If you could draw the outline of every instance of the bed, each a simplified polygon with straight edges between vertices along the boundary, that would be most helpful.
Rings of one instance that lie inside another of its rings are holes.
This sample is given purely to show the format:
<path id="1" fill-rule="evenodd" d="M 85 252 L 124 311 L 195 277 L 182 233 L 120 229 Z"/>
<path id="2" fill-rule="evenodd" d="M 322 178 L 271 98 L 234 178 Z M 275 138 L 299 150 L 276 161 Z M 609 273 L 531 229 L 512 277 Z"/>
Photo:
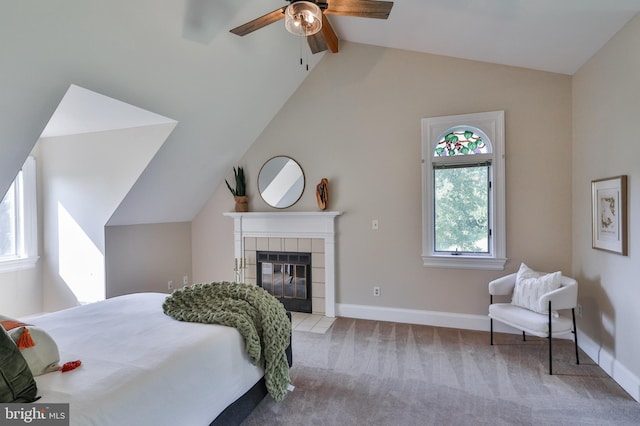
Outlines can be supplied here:
<path id="1" fill-rule="evenodd" d="M 41 403 L 70 403 L 70 425 L 94 426 L 129 425 L 209 425 L 228 407 L 251 389 L 264 389 L 263 368 L 253 364 L 246 352 L 243 337 L 235 328 L 219 325 L 177 321 L 163 313 L 163 304 L 168 294 L 156 293 L 141 293 L 115 297 L 104 301 L 30 318 L 28 322 L 47 331 L 58 345 L 61 363 L 81 359 L 82 365 L 73 371 L 49 373 L 35 377 Z"/>

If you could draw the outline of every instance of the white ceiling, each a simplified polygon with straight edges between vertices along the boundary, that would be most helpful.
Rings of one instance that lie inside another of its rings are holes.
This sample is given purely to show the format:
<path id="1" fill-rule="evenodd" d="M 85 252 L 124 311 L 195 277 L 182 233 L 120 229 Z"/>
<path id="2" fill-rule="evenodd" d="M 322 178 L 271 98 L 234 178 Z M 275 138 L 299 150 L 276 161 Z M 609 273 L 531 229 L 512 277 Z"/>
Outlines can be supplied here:
<path id="1" fill-rule="evenodd" d="M 636 0 L 396 0 L 388 20 L 383 20 L 330 16 L 331 21 L 340 39 L 355 42 L 523 67 L 572 75 L 627 22 L 640 10 L 640 1 Z M 273 9 L 264 1 L 265 7 L 255 11 L 256 17 Z"/>

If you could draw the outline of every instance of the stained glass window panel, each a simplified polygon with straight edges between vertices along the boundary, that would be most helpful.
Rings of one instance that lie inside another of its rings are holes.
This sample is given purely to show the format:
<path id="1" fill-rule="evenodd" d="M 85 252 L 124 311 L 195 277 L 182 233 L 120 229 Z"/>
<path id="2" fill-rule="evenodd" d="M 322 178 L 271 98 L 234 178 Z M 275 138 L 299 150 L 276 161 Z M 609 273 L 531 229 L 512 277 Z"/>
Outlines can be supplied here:
<path id="1" fill-rule="evenodd" d="M 489 148 L 481 136 L 469 129 L 455 129 L 447 133 L 438 141 L 434 150 L 434 156 L 437 157 L 450 156 L 465 155 L 482 154 L 490 152 Z"/>

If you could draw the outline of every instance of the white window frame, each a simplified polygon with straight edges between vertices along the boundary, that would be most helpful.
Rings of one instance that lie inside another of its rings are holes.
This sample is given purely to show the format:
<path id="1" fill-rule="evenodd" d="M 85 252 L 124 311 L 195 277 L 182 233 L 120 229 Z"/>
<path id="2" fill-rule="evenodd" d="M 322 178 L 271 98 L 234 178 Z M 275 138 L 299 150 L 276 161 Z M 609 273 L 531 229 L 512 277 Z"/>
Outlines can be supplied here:
<path id="1" fill-rule="evenodd" d="M 506 260 L 505 170 L 504 111 L 492 111 L 490 112 L 427 118 L 421 120 L 422 132 L 422 258 L 425 267 L 465 269 L 503 270 Z M 489 224 L 491 231 L 488 254 L 462 253 L 454 256 L 449 253 L 437 253 L 434 249 L 434 228 L 435 224 L 434 211 L 433 153 L 440 136 L 449 129 L 461 126 L 468 126 L 479 129 L 488 137 L 492 147 L 491 162 L 491 183 Z"/>
<path id="2" fill-rule="evenodd" d="M 38 259 L 37 207 L 36 162 L 34 158 L 30 156 L 25 162 L 22 168 L 19 176 L 15 179 L 16 189 L 16 213 L 20 223 L 17 230 L 18 250 L 16 256 L 0 258 L 0 273 L 22 270 L 34 267 Z"/>

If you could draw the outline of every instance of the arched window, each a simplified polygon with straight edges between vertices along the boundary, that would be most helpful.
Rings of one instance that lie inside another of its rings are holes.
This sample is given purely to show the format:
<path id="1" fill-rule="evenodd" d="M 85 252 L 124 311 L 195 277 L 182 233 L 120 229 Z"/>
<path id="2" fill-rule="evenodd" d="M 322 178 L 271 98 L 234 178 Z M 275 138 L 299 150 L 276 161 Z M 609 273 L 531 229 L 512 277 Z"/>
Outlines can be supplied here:
<path id="1" fill-rule="evenodd" d="M 506 258 L 504 215 L 504 113 L 496 112 L 432 118 L 423 119 L 423 260 L 425 266 L 456 268 L 493 269 L 503 269 Z"/>

